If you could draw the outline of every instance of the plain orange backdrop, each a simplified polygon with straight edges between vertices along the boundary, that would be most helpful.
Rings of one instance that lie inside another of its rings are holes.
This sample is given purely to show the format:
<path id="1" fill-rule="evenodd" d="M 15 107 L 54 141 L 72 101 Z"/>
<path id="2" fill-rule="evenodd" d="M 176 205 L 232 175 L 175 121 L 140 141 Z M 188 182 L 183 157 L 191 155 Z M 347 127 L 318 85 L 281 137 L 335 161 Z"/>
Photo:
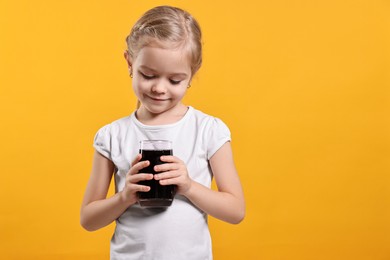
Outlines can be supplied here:
<path id="1" fill-rule="evenodd" d="M 126 37 L 137 18 L 150 7 L 163 4 L 175 5 L 190 11 L 200 22 L 204 35 L 204 64 L 192 83 L 185 103 L 225 120 L 232 132 L 234 155 L 244 188 L 247 204 L 247 218 L 239 225 L 232 225 L 210 218 L 215 259 L 310 260 L 390 260 L 390 2 L 385 0 L 305 1 L 290 0 L 196 1 L 95 1 L 1 0 L 0 5 L 0 109 L 1 113 L 0 250 L 2 259 L 108 259 L 109 243 L 114 225 L 90 234 L 79 226 L 79 208 L 90 171 L 93 151 L 92 143 L 95 132 L 102 126 L 133 111 L 136 104 L 123 54 Z"/>

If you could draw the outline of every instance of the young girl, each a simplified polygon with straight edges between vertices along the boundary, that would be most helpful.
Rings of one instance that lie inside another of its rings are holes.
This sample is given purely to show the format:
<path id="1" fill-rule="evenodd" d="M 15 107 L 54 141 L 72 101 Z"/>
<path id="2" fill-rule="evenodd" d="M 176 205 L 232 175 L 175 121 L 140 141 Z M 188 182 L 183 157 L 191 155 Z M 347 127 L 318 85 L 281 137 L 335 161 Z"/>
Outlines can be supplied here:
<path id="1" fill-rule="evenodd" d="M 230 142 L 230 132 L 226 125 L 219 119 L 205 114 L 192 107 L 184 105 L 182 101 L 194 75 L 200 67 L 202 60 L 201 31 L 196 20 L 187 12 L 175 7 L 161 6 L 149 10 L 136 23 L 127 39 L 128 50 L 124 54 L 132 81 L 134 91 L 139 101 L 139 108 L 129 116 L 118 120 L 101 128 L 96 134 L 94 142 L 95 151 L 91 176 L 85 194 L 81 209 L 81 226 L 90 231 L 96 230 L 116 221 L 116 229 L 111 241 L 111 259 L 146 259 L 189 260 L 212 259 L 211 241 L 207 223 L 207 214 L 232 224 L 241 222 L 245 214 L 244 197 L 239 178 L 234 165 Z M 154 179 L 162 185 L 176 185 L 177 193 L 171 206 L 163 209 L 141 207 L 137 201 L 137 193 L 148 192 L 150 188 L 138 182 Z M 161 156 L 164 164 L 155 166 L 156 175 L 138 172 L 148 166 L 150 161 L 140 161 L 139 144 L 140 140 L 170 140 L 173 144 L 173 156 Z M 106 198 L 112 174 L 115 180 L 116 194 L 111 197 Z M 211 182 L 214 177 L 219 191 L 210 190 Z"/>

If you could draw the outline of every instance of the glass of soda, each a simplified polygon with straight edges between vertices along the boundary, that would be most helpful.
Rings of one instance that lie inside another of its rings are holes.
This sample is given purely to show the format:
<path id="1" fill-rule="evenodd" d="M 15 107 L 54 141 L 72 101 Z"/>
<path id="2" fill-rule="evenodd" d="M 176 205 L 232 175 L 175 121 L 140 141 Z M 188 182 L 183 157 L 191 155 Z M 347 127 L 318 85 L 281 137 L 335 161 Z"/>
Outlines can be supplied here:
<path id="1" fill-rule="evenodd" d="M 153 180 L 141 181 L 140 180 L 139 184 L 147 186 L 151 188 L 148 192 L 138 192 L 138 201 L 140 206 L 147 207 L 166 207 L 172 204 L 176 189 L 176 185 L 160 185 L 159 181 L 152 179 Z M 165 140 L 144 140 L 140 142 L 140 147 L 139 151 L 142 156 L 141 161 L 147 160 L 150 162 L 149 166 L 144 168 L 139 171 L 139 173 L 146 173 L 157 174 L 154 170 L 154 166 L 165 163 L 161 161 L 160 157 L 166 155 L 173 155 L 172 142 Z"/>

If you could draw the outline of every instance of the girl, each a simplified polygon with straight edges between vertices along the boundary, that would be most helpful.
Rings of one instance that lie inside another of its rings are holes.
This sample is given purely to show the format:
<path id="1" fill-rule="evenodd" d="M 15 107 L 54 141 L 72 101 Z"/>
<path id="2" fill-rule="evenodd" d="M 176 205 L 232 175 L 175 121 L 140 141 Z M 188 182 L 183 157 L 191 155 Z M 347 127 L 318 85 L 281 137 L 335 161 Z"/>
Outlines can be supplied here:
<path id="1" fill-rule="evenodd" d="M 138 109 L 129 116 L 118 120 L 101 128 L 95 136 L 94 145 L 95 151 L 91 175 L 85 194 L 81 209 L 81 225 L 88 231 L 98 230 L 116 220 L 116 229 L 111 241 L 110 259 L 150 259 L 187 260 L 212 259 L 211 241 L 207 223 L 207 214 L 232 224 L 241 222 L 245 214 L 245 206 L 243 193 L 232 155 L 229 129 L 222 121 L 183 104 L 182 100 L 194 75 L 202 64 L 201 30 L 197 22 L 188 12 L 174 7 L 162 6 L 151 9 L 142 16 L 134 26 L 127 40 L 128 49 L 124 54 L 132 81 L 134 91 L 139 101 Z M 141 207 L 137 201 L 137 193 L 149 191 L 149 187 L 138 183 L 155 178 L 162 185 L 176 185 L 177 193 L 172 205 L 165 209 Z M 172 140 L 174 156 L 161 156 L 164 164 L 155 166 L 156 175 L 137 172 L 149 165 L 149 161 L 140 161 L 141 157 L 138 152 L 140 140 Z M 106 198 L 112 175 L 114 175 L 116 193 L 112 197 Z M 219 191 L 210 190 L 212 176 L 215 180 Z"/>

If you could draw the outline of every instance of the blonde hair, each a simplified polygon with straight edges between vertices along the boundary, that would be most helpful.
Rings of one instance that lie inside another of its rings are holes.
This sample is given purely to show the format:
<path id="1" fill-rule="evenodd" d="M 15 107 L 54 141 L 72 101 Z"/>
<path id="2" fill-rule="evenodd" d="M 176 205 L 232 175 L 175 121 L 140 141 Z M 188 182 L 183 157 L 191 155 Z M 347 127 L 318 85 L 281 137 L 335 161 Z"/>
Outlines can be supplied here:
<path id="1" fill-rule="evenodd" d="M 184 48 L 188 53 L 188 57 L 190 62 L 192 77 L 199 69 L 202 63 L 202 54 L 201 31 L 199 24 L 188 12 L 176 7 L 166 6 L 158 6 L 148 11 L 136 22 L 126 40 L 127 43 L 129 56 L 134 60 L 141 49 L 146 46 L 152 46 L 152 45 L 164 48 Z"/>

